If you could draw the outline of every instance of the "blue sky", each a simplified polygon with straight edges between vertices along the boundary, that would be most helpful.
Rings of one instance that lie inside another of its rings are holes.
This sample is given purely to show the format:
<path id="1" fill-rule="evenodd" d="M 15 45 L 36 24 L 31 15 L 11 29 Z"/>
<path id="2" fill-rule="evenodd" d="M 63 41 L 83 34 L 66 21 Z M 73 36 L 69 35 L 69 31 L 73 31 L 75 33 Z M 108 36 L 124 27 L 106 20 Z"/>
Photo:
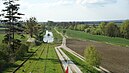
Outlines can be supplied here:
<path id="1" fill-rule="evenodd" d="M 20 12 L 27 14 L 23 17 L 24 20 L 29 18 L 30 17 L 36 17 L 38 21 L 46 21 L 50 20 L 55 21 L 87 21 L 108 20 L 114 20 L 129 19 L 129 0 L 19 0 L 21 1 L 17 2 L 21 4 L 20 9 L 21 7 Z M 0 11 L 4 6 L 2 4 L 2 0 L 0 2 Z"/>

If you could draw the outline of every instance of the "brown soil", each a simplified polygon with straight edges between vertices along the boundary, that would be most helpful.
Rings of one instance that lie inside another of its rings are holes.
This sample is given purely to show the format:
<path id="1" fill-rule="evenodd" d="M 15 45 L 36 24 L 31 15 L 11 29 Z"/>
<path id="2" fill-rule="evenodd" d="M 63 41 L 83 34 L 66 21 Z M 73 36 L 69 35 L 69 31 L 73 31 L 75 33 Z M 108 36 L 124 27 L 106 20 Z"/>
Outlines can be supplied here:
<path id="1" fill-rule="evenodd" d="M 103 43 L 92 41 L 84 41 L 71 39 L 67 39 L 67 46 L 78 53 L 83 56 L 84 50 L 84 49 L 90 45 L 92 45 L 96 47 L 98 52 L 101 54 L 102 61 L 101 62 L 101 66 L 107 69 L 113 73 L 129 73 L 129 48 L 125 47 L 117 46 Z"/>

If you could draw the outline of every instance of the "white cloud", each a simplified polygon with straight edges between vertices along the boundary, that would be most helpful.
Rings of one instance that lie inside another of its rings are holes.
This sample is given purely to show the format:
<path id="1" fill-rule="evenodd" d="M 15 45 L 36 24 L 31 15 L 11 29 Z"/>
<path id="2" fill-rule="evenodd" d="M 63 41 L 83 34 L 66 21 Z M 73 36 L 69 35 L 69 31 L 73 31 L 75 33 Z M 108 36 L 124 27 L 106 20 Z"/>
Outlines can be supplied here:
<path id="1" fill-rule="evenodd" d="M 100 5 L 112 4 L 117 2 L 117 0 L 76 0 L 76 3 L 82 5 L 99 5 L 102 6 Z"/>

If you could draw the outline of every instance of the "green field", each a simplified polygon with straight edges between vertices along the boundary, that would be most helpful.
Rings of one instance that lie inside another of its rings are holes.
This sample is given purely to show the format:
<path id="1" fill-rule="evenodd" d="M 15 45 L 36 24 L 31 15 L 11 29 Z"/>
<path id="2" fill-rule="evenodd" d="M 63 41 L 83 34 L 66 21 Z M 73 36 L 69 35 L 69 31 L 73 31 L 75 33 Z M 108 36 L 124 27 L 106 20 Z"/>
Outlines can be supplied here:
<path id="1" fill-rule="evenodd" d="M 38 48 L 38 49 L 34 55 L 28 60 L 27 61 L 18 71 L 15 72 L 18 73 L 31 73 L 29 72 L 36 73 L 63 73 L 63 71 L 61 65 L 59 61 L 56 53 L 54 48 L 55 46 L 56 45 L 48 44 L 42 44 L 40 48 Z"/>
<path id="2" fill-rule="evenodd" d="M 112 38 L 107 36 L 95 35 L 90 34 L 80 31 L 70 30 L 66 29 L 66 32 L 67 36 L 68 36 L 75 39 L 86 40 L 90 40 L 104 42 L 105 43 L 118 45 L 123 46 L 128 46 L 129 48 L 129 40 L 122 38 L 120 38 L 116 37 L 117 38 L 112 37 Z M 60 29 L 59 31 L 61 31 Z"/>

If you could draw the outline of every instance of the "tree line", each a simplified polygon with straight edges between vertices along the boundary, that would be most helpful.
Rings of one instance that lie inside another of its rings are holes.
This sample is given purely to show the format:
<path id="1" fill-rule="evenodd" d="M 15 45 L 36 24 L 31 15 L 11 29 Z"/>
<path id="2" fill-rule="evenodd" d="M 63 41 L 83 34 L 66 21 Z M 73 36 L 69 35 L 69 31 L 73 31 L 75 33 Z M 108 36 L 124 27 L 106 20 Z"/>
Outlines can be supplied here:
<path id="1" fill-rule="evenodd" d="M 107 22 L 109 23 L 105 22 L 101 22 L 99 25 L 89 24 L 91 25 L 85 24 L 81 24 L 77 22 L 58 22 L 48 21 L 47 24 L 51 26 L 56 26 L 60 28 L 67 29 L 75 30 L 80 31 L 82 31 L 90 34 L 97 35 L 102 35 L 112 37 L 119 37 L 129 39 L 129 20 L 125 20 L 125 21 L 122 22 L 124 23 L 118 24 L 114 22 Z"/>

